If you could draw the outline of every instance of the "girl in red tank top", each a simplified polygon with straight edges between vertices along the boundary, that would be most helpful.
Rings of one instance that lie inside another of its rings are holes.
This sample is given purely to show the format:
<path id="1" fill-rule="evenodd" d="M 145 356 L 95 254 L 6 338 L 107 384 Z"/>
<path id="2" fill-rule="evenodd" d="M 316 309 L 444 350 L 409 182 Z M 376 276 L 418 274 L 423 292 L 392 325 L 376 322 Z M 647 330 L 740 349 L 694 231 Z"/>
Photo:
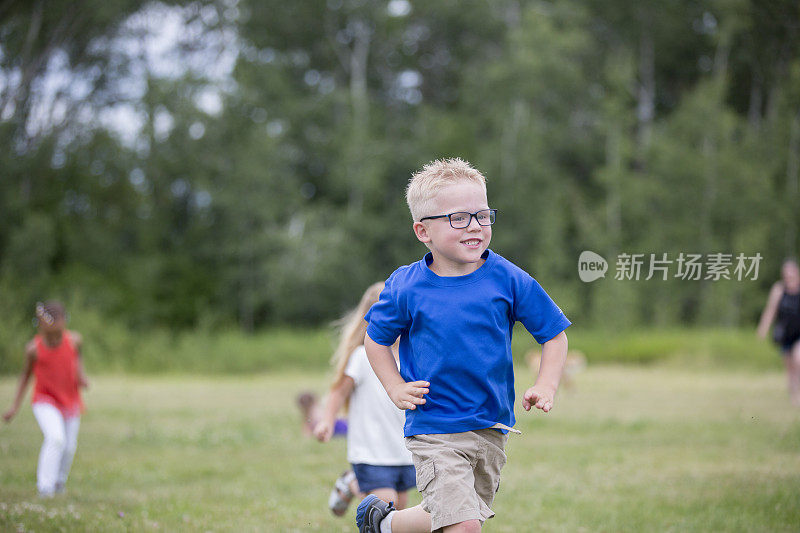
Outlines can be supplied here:
<path id="1" fill-rule="evenodd" d="M 26 346 L 26 363 L 21 375 L 13 405 L 2 417 L 9 423 L 18 411 L 32 374 L 36 379 L 32 397 L 33 413 L 44 437 L 37 468 L 37 487 L 41 496 L 48 497 L 63 491 L 75 451 L 83 406 L 79 389 L 87 386 L 80 357 L 82 339 L 78 333 L 66 330 L 66 315 L 60 302 L 48 302 L 36 306 L 39 332 Z"/>
<path id="2" fill-rule="evenodd" d="M 62 335 L 61 342 L 55 346 L 51 346 L 46 343 L 42 335 L 35 335 L 34 340 L 37 355 L 34 370 L 36 380 L 32 397 L 32 403 L 44 402 L 52 405 L 59 409 L 65 418 L 82 414 L 83 406 L 79 389 L 79 355 L 75 347 L 72 332 L 64 330 Z"/>

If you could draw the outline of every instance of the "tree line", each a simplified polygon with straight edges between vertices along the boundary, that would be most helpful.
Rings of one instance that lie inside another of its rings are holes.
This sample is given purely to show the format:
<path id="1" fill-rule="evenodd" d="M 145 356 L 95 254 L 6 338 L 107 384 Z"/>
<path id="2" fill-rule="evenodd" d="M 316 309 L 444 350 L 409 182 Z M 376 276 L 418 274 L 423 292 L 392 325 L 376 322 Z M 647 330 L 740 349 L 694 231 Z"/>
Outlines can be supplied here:
<path id="1" fill-rule="evenodd" d="M 800 4 L 789 0 L 499 1 L 314 0 L 299 2 L 248 0 L 23 2 L 0 2 L 0 179 L 0 307 L 11 324 L 25 324 L 36 300 L 55 296 L 82 303 L 132 327 L 187 328 L 237 326 L 247 331 L 274 324 L 320 324 L 355 304 L 364 286 L 421 257 L 425 250 L 413 237 L 402 191 L 412 172 L 431 159 L 459 156 L 470 161 L 488 177 L 490 206 L 500 209 L 491 247 L 534 274 L 576 323 L 609 328 L 685 324 L 752 325 L 785 256 L 797 253 L 800 193 Z M 763 256 L 756 280 L 663 278 L 613 279 L 617 259 L 626 253 L 675 260 L 682 254 Z M 578 256 L 589 249 L 609 261 L 607 277 L 587 284 L 578 277 Z"/>

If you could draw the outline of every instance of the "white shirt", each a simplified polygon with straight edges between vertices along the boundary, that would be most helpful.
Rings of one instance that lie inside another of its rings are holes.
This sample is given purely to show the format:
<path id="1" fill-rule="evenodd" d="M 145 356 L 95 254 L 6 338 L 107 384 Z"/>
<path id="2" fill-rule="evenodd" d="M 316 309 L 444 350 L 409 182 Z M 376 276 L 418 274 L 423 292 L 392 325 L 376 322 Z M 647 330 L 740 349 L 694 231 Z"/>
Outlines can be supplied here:
<path id="1" fill-rule="evenodd" d="M 353 464 L 365 464 L 387 466 L 408 465 L 413 464 L 411 453 L 405 448 L 403 430 L 405 419 L 405 413 L 394 405 L 370 365 L 363 346 L 359 346 L 352 352 L 344 373 L 354 380 L 355 386 L 350 398 L 348 420 L 347 445 L 347 460 Z"/>

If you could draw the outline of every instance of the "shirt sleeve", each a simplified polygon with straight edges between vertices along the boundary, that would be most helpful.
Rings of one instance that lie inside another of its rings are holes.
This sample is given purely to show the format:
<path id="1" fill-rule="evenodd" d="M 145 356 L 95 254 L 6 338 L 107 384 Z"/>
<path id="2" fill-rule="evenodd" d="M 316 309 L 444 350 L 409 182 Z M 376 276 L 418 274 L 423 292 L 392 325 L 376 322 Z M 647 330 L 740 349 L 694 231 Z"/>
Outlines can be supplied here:
<path id="1" fill-rule="evenodd" d="M 396 287 L 397 281 L 395 273 L 385 282 L 385 286 L 380 295 L 378 302 L 373 305 L 365 316 L 365 320 L 369 323 L 367 333 L 370 338 L 377 343 L 386 346 L 391 346 L 396 340 L 408 327 L 410 321 L 398 301 Z"/>
<path id="2" fill-rule="evenodd" d="M 368 363 L 363 347 L 359 347 L 352 352 L 344 371 L 344 374 L 352 378 L 357 387 L 363 379 L 364 371 L 364 363 Z"/>
<path id="3" fill-rule="evenodd" d="M 526 275 L 521 281 L 514 302 L 514 310 L 515 320 L 520 321 L 539 344 L 547 342 L 566 329 L 571 323 L 560 309 L 534 278 Z"/>

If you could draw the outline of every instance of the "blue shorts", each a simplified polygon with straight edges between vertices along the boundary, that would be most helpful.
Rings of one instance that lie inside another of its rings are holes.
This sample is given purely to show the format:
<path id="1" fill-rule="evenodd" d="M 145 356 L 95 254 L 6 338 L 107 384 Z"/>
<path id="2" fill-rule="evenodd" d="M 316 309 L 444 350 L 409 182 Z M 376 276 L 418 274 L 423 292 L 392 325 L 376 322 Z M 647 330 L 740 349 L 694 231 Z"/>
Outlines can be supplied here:
<path id="1" fill-rule="evenodd" d="M 411 488 L 416 486 L 416 475 L 414 465 L 386 466 L 364 464 L 351 464 L 359 485 L 359 490 L 363 493 L 368 493 L 374 490 L 382 488 L 390 488 L 399 492 L 403 492 Z"/>

